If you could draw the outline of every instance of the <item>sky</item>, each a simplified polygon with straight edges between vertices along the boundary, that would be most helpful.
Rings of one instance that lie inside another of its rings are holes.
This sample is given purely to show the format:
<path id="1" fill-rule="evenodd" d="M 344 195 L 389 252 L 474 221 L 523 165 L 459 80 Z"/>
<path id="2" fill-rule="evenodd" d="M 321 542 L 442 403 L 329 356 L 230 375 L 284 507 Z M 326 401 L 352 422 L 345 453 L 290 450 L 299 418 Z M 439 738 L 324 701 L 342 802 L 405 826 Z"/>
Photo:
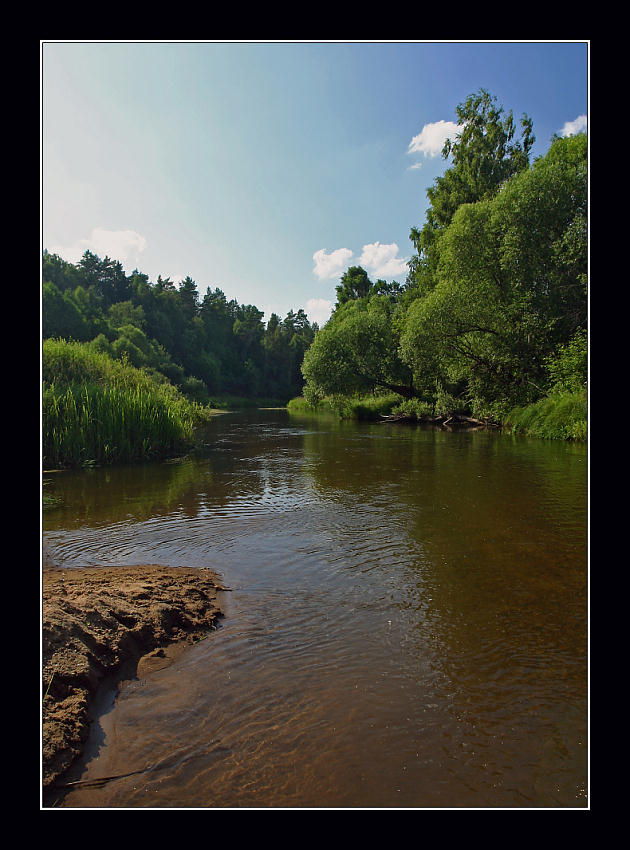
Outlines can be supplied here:
<path id="1" fill-rule="evenodd" d="M 330 315 L 341 275 L 350 266 L 363 265 L 371 279 L 404 281 L 413 247 L 409 239 L 410 228 L 423 226 L 428 202 L 425 192 L 450 164 L 440 156 L 444 139 L 456 133 L 456 106 L 483 87 L 518 121 L 525 112 L 532 120 L 536 139 L 531 158 L 546 154 L 553 136 L 586 131 L 589 102 L 589 42 L 316 42 L 41 41 L 41 248 L 76 263 L 86 250 L 120 261 L 127 275 L 136 268 L 155 282 L 159 274 L 176 282 L 190 275 L 202 299 L 208 287 L 221 289 L 228 298 L 281 317 L 301 308 L 321 326 Z"/>

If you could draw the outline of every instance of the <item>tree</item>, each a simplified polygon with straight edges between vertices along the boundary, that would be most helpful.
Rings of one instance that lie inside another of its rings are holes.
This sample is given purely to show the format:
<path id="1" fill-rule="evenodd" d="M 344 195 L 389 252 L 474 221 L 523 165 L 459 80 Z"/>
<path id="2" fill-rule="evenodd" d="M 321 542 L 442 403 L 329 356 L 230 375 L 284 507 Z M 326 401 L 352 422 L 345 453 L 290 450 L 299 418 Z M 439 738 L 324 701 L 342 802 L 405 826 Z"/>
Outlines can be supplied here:
<path id="1" fill-rule="evenodd" d="M 305 393 L 312 399 L 337 394 L 347 395 L 381 389 L 397 392 L 406 398 L 414 395 L 410 370 L 401 360 L 397 353 L 398 341 L 392 321 L 390 301 L 382 296 L 376 296 L 368 302 L 364 299 L 351 301 L 342 306 L 333 317 L 315 336 L 312 344 L 305 354 L 302 366 L 302 372 L 306 381 Z"/>
<path id="2" fill-rule="evenodd" d="M 522 133 L 520 141 L 515 139 L 516 127 L 511 110 L 506 116 L 502 106 L 496 106 L 496 98 L 483 89 L 469 96 L 456 109 L 460 131 L 454 140 L 447 139 L 441 152 L 444 159 L 452 158 L 452 166 L 426 191 L 430 203 L 423 228 L 411 227 L 410 238 L 417 253 L 412 262 L 409 283 L 417 283 L 422 291 L 429 291 L 435 283 L 435 259 L 433 255 L 436 241 L 452 220 L 457 209 L 463 204 L 486 200 L 494 196 L 505 182 L 528 167 L 530 150 L 535 140 L 532 122 L 528 115 L 523 115 L 520 122 Z"/>
<path id="3" fill-rule="evenodd" d="M 67 290 L 74 290 L 81 282 L 81 278 L 80 273 L 76 266 L 64 260 L 56 254 L 51 254 L 46 250 L 44 250 L 42 264 L 42 280 L 54 283 L 60 292 Z"/>
<path id="4" fill-rule="evenodd" d="M 186 318 L 190 321 L 197 316 L 199 311 L 198 292 L 194 281 L 188 275 L 179 285 L 178 292 L 181 302 L 183 311 Z"/>
<path id="5" fill-rule="evenodd" d="M 77 304 L 69 291 L 61 292 L 53 282 L 45 281 L 42 288 L 42 332 L 44 338 L 57 338 L 72 339 L 78 341 L 86 341 L 90 339 L 90 327 Z"/>
<path id="6" fill-rule="evenodd" d="M 368 296 L 371 290 L 372 284 L 365 270 L 359 266 L 354 266 L 347 269 L 341 278 L 340 283 L 336 288 L 337 298 L 336 308 L 346 303 L 351 300 Z"/>
<path id="7" fill-rule="evenodd" d="M 79 269 L 86 285 L 94 288 L 105 308 L 109 307 L 112 303 L 128 299 L 131 294 L 131 287 L 120 262 L 111 260 L 107 256 L 102 260 L 90 251 L 86 251 L 78 264 Z"/>
<path id="8" fill-rule="evenodd" d="M 477 414 L 500 417 L 509 407 L 529 403 L 544 394 L 546 383 L 544 359 L 586 324 L 586 137 L 555 140 L 547 155 L 509 180 L 493 198 L 460 206 L 435 245 L 435 289 L 413 303 L 408 312 L 401 340 L 401 356 L 414 372 L 414 382 L 445 379 L 465 385 L 468 400 Z"/>

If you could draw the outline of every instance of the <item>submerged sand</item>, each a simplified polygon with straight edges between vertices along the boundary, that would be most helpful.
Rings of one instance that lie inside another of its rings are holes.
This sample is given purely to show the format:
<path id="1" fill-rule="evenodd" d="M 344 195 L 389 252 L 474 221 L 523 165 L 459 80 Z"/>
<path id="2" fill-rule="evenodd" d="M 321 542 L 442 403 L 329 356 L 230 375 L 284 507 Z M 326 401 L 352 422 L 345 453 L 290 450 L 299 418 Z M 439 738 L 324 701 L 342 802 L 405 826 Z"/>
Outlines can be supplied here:
<path id="1" fill-rule="evenodd" d="M 58 569 L 44 568 L 42 575 L 43 595 L 42 624 L 43 690 L 42 719 L 43 751 L 42 761 L 44 789 L 63 782 L 63 775 L 81 753 L 89 732 L 91 702 L 100 684 L 128 662 L 138 665 L 137 675 L 165 665 L 172 650 L 201 639 L 214 629 L 221 612 L 217 604 L 217 591 L 225 589 L 218 575 L 207 569 L 145 565 L 141 566 Z"/>

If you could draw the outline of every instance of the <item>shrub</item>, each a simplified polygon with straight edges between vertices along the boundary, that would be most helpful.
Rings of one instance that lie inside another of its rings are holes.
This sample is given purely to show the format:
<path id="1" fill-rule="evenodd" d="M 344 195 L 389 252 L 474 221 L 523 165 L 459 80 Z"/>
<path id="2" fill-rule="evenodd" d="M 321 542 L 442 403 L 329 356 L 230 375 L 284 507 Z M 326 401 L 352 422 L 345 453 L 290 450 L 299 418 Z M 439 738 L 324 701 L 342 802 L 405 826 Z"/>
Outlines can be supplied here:
<path id="1" fill-rule="evenodd" d="M 403 400 L 393 407 L 392 413 L 397 414 L 403 414 L 419 420 L 433 415 L 433 409 L 432 405 L 415 398 Z"/>

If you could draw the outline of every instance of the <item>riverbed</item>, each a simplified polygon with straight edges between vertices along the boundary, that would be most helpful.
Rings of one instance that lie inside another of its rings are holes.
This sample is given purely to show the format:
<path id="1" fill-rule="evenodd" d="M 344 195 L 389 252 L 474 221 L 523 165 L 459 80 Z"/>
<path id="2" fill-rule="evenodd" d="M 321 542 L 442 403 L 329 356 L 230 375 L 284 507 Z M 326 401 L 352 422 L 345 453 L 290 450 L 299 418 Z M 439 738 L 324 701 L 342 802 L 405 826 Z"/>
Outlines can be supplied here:
<path id="1" fill-rule="evenodd" d="M 252 411 L 218 416 L 208 426 L 204 453 L 164 464 L 45 473 L 46 491 L 60 499 L 58 508 L 44 513 L 44 540 L 53 560 L 64 568 L 145 564 L 210 568 L 231 590 L 219 595 L 221 626 L 207 639 L 186 649 L 169 667 L 127 680 L 102 707 L 84 758 L 71 777 L 85 783 L 65 793 L 58 806 L 90 808 L 582 808 L 588 805 L 588 666 L 587 451 L 584 445 L 530 439 L 483 431 L 445 432 L 398 424 L 355 423 L 290 416 L 286 411 Z"/>

